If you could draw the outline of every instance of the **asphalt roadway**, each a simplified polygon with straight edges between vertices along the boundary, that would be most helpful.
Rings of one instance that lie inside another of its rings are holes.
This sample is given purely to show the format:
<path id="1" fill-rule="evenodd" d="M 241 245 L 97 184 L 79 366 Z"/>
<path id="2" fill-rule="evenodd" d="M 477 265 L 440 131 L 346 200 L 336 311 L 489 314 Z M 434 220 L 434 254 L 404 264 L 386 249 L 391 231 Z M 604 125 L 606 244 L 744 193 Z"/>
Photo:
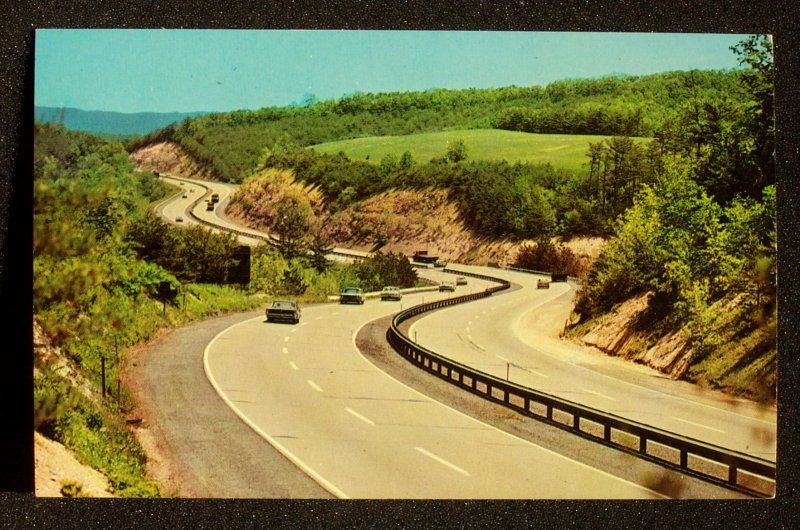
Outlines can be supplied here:
<path id="1" fill-rule="evenodd" d="M 370 363 L 355 346 L 354 337 L 363 326 L 411 304 L 451 295 L 447 292 L 406 295 L 401 303 L 370 301 L 362 306 L 320 305 L 306 308 L 300 325 L 266 324 L 262 315 L 235 323 L 207 341 L 202 360 L 206 377 L 223 402 L 257 434 L 334 497 L 351 498 L 660 498 L 664 495 L 640 483 L 619 477 L 470 417 L 405 385 Z M 554 283 L 549 291 L 529 288 L 536 278 L 527 274 L 464 266 L 468 270 L 513 278 L 523 289 L 433 313 L 414 323 L 410 335 L 434 350 L 486 371 L 509 372 L 511 379 L 595 407 L 754 454 L 774 458 L 774 414 L 745 402 L 704 393 L 695 404 L 696 388 L 688 394 L 674 382 L 606 358 L 571 351 L 555 338 L 561 313 L 552 307 L 569 307 L 570 285 Z M 184 200 L 179 194 L 158 207 L 167 220 L 182 215 L 184 224 L 191 224 L 184 211 L 203 193 L 202 184 L 220 193 L 222 205 L 233 187 L 199 180 Z M 231 223 L 199 203 L 194 215 L 207 215 L 216 224 Z M 455 294 L 483 288 L 490 284 L 472 279 Z M 683 412 L 696 408 L 716 419 L 706 420 Z M 620 386 L 627 392 L 645 392 L 645 397 L 617 392 Z M 545 303 L 550 310 L 543 316 L 535 311 Z M 661 423 L 667 415 L 672 423 Z M 647 401 L 651 407 L 637 407 Z M 728 436 L 736 424 L 736 434 Z"/>
<path id="2" fill-rule="evenodd" d="M 567 283 L 551 283 L 550 289 L 536 289 L 536 283 L 542 276 L 519 272 L 453 265 L 458 269 L 501 277 L 521 285 L 522 289 L 494 299 L 459 305 L 424 316 L 410 327 L 410 333 L 419 343 L 456 361 L 511 381 L 585 405 L 712 444 L 774 461 L 776 456 L 776 409 L 707 389 L 687 382 L 671 380 L 656 370 L 569 344 L 557 337 L 571 309 L 574 287 Z"/>

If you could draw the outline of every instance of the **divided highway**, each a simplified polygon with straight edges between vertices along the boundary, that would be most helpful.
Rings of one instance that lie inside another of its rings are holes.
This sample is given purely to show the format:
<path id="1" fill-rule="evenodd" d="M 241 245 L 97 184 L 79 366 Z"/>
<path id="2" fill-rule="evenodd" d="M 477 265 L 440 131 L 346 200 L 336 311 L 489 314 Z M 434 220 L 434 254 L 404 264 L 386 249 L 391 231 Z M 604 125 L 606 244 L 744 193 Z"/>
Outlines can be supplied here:
<path id="1" fill-rule="evenodd" d="M 364 358 L 353 343 L 358 329 L 371 321 L 399 311 L 400 303 L 371 301 L 362 306 L 321 305 L 306 308 L 300 325 L 266 324 L 263 317 L 242 321 L 216 335 L 204 349 L 204 371 L 219 395 L 244 422 L 331 493 L 339 497 L 380 498 L 659 498 L 663 495 L 501 431 L 432 400 L 388 376 Z M 775 460 L 775 411 L 668 380 L 653 371 L 623 361 L 584 354 L 556 339 L 571 306 L 572 285 L 553 283 L 550 290 L 535 290 L 536 275 L 461 265 L 456 268 L 507 278 L 524 289 L 431 313 L 413 324 L 409 334 L 423 345 L 460 362 L 519 383 L 587 405 L 705 441 Z M 171 222 L 181 215 L 184 225 L 195 222 L 185 212 L 208 188 L 221 195 L 214 212 L 206 212 L 202 201 L 192 210 L 195 215 L 221 227 L 258 234 L 218 216 L 234 186 L 194 179 L 167 179 L 190 190 L 161 203 L 156 210 Z M 402 307 L 443 297 L 444 293 L 423 293 L 404 296 Z M 455 294 L 488 286 L 488 282 L 472 279 Z M 422 274 L 434 279 L 444 279 L 443 273 L 429 269 Z M 253 245 L 261 240 L 240 235 L 241 242 Z M 546 303 L 549 311 L 537 313 L 537 308 Z"/>

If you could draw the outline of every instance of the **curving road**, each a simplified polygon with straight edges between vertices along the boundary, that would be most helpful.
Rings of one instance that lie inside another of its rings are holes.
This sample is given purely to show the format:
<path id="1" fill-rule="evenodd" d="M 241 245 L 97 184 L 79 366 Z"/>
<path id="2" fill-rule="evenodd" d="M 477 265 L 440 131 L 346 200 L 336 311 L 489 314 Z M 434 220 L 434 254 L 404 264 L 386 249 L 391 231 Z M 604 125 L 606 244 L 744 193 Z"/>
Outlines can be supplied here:
<path id="1" fill-rule="evenodd" d="M 536 282 L 541 276 L 524 273 L 458 265 L 460 269 L 498 276 L 521 285 L 523 289 L 511 293 L 482 307 L 475 304 L 463 304 L 423 317 L 411 326 L 410 333 L 417 336 L 417 342 L 437 352 L 445 352 L 449 358 L 489 373 L 541 391 L 640 422 L 720 446 L 775 461 L 776 453 L 776 410 L 684 382 L 671 380 L 655 370 L 611 357 L 587 353 L 584 349 L 559 340 L 557 335 L 571 311 L 574 289 L 569 283 L 552 283 L 550 289 L 536 290 Z"/>
<path id="2" fill-rule="evenodd" d="M 369 301 L 362 306 L 325 305 L 306 308 L 300 325 L 267 324 L 261 316 L 240 322 L 217 335 L 206 347 L 204 360 L 207 377 L 224 401 L 252 428 L 330 492 L 340 498 L 659 498 L 663 495 L 487 425 L 416 392 L 375 367 L 361 355 L 353 340 L 359 328 L 372 320 L 398 311 L 400 303 Z M 404 296 L 403 305 L 444 297 L 442 293 Z M 473 281 L 473 288 L 482 288 L 489 284 Z M 438 273 L 425 271 L 432 279 Z"/>
<path id="3" fill-rule="evenodd" d="M 323 305 L 306 308 L 301 325 L 266 324 L 262 317 L 242 321 L 216 335 L 204 351 L 204 371 L 218 394 L 244 422 L 331 493 L 339 497 L 382 498 L 658 498 L 661 494 L 504 432 L 458 412 L 415 391 L 382 372 L 362 356 L 353 342 L 358 329 L 371 321 L 396 312 L 401 304 L 371 301 L 362 306 Z M 517 291 L 432 313 L 414 323 L 410 332 L 420 343 L 463 363 L 503 376 L 507 370 L 512 380 L 578 402 L 722 446 L 775 459 L 775 411 L 664 378 L 661 374 L 617 359 L 587 354 L 556 339 L 571 306 L 572 286 L 553 283 L 550 290 L 535 290 L 535 275 L 465 265 L 462 269 L 506 278 L 524 287 Z M 191 190 L 185 199 L 179 194 L 158 206 L 158 212 L 169 220 L 182 215 L 184 225 L 194 222 L 184 212 L 208 188 L 220 194 L 220 209 L 234 188 L 225 184 L 182 178 Z M 206 209 L 205 203 L 200 201 L 193 214 L 223 227 L 249 231 Z M 427 293 L 404 296 L 403 307 L 445 295 Z M 467 287 L 459 287 L 458 294 L 489 285 L 471 278 Z M 439 271 L 427 270 L 422 273 L 433 279 L 441 278 Z"/>

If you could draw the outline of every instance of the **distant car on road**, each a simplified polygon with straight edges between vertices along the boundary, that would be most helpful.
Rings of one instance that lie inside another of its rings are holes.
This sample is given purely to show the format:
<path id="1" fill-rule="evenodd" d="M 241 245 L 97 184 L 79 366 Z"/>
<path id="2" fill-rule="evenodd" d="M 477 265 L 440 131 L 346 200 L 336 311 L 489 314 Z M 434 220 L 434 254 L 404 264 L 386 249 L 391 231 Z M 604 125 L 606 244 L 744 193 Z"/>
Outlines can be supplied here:
<path id="1" fill-rule="evenodd" d="M 185 199 L 189 197 L 188 196 L 187 194 L 183 194 L 182 197 L 183 198 Z"/>
<path id="2" fill-rule="evenodd" d="M 213 211 L 214 209 L 214 203 L 209 200 L 210 201 L 207 201 L 206 211 Z"/>
<path id="3" fill-rule="evenodd" d="M 211 199 L 212 203 L 216 203 L 219 202 L 219 195 L 218 193 L 214 193 L 211 195 Z"/>
<path id="4" fill-rule="evenodd" d="M 549 289 L 550 287 L 550 281 L 542 279 L 541 279 L 537 281 L 537 289 Z"/>
<path id="5" fill-rule="evenodd" d="M 281 321 L 290 322 L 297 324 L 300 320 L 301 314 L 301 310 L 298 304 L 293 301 L 273 301 L 271 305 L 265 310 L 267 322 Z"/>
<path id="6" fill-rule="evenodd" d="M 181 185 L 179 186 L 183 186 L 186 184 L 183 182 L 178 183 Z"/>
<path id="7" fill-rule="evenodd" d="M 447 263 L 443 261 L 439 260 L 436 260 L 434 263 L 434 267 L 438 267 L 442 268 L 446 267 Z"/>
<path id="8" fill-rule="evenodd" d="M 457 277 L 456 282 L 457 285 L 467 285 L 467 283 L 468 283 L 466 278 L 462 276 L 458 276 L 460 277 Z"/>
<path id="9" fill-rule="evenodd" d="M 395 286 L 388 286 L 383 288 L 381 292 L 381 301 L 388 300 L 396 300 L 398 301 L 402 299 L 402 294 L 399 288 Z"/>
<path id="10" fill-rule="evenodd" d="M 183 218 L 181 216 L 177 216 L 176 218 L 176 222 L 180 223 L 183 222 Z"/>
<path id="11" fill-rule="evenodd" d="M 365 300 L 365 296 L 360 288 L 351 287 L 347 287 L 340 294 L 340 304 L 351 303 L 364 304 Z"/>
<path id="12" fill-rule="evenodd" d="M 438 290 L 441 292 L 448 291 L 454 292 L 456 289 L 456 284 L 453 282 L 446 281 L 441 283 Z"/>

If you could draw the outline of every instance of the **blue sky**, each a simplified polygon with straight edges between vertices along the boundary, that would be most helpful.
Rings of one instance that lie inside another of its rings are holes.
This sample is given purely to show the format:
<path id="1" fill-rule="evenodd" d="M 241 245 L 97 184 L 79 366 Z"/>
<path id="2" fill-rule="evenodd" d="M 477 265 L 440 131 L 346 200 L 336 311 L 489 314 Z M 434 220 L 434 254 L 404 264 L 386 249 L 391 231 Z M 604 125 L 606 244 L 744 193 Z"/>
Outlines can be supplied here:
<path id="1" fill-rule="evenodd" d="M 543 85 L 559 79 L 594 77 L 615 73 L 642 74 L 673 70 L 735 68 L 738 62 L 729 47 L 742 39 L 744 35 L 712 34 L 490 32 L 167 30 L 50 30 L 36 32 L 35 105 L 127 112 L 221 111 L 298 103 L 307 92 L 321 99 L 336 98 L 355 91 L 374 92 L 455 88 Z"/>

